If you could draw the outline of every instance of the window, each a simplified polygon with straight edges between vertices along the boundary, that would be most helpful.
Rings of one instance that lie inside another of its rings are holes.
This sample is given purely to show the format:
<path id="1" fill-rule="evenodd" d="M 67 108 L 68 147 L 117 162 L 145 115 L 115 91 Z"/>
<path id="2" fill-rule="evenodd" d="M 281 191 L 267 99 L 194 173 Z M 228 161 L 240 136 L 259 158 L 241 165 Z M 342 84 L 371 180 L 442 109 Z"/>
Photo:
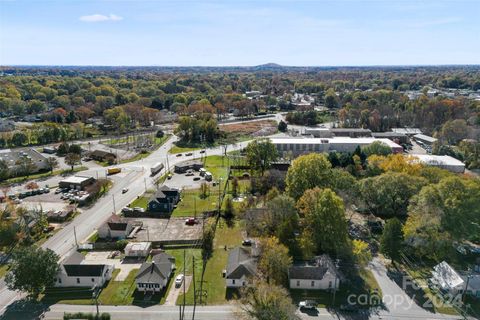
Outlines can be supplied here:
<path id="1" fill-rule="evenodd" d="M 300 287 L 300 280 L 297 280 L 297 285 L 296 283 L 297 287 Z"/>
<path id="2" fill-rule="evenodd" d="M 332 288 L 332 281 L 329 281 L 329 288 Z"/>
<path id="3" fill-rule="evenodd" d="M 81 283 L 80 282 L 80 279 L 79 278 L 75 279 L 77 280 L 77 284 Z"/>
<path id="4" fill-rule="evenodd" d="M 155 288 L 159 288 L 159 284 L 155 284 Z"/>
<path id="5" fill-rule="evenodd" d="M 311 287 L 314 287 L 315 285 L 315 281 L 311 281 Z"/>
<path id="6" fill-rule="evenodd" d="M 91 278 L 91 281 L 94 282 L 96 280 L 93 278 Z"/>
<path id="7" fill-rule="evenodd" d="M 58 278 L 58 282 L 61 283 L 62 283 L 62 282 L 61 278 Z"/>
<path id="8" fill-rule="evenodd" d="M 235 284 L 235 279 L 232 279 L 232 284 Z"/>

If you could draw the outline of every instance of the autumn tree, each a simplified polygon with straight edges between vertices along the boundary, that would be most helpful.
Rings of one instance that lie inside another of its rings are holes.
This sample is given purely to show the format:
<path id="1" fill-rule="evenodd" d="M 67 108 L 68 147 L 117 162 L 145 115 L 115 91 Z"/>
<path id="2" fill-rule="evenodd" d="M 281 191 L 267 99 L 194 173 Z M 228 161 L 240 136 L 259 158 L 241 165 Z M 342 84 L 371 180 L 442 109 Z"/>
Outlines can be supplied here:
<path id="1" fill-rule="evenodd" d="M 68 153 L 65 157 L 65 162 L 66 164 L 71 166 L 71 171 L 73 171 L 76 164 L 80 163 L 81 159 L 81 157 L 79 154 L 73 153 Z"/>
<path id="2" fill-rule="evenodd" d="M 297 202 L 297 207 L 300 213 L 302 219 L 301 224 L 303 228 L 302 239 L 303 244 L 311 243 L 314 252 L 306 252 L 307 256 L 321 252 L 325 252 L 336 256 L 344 253 L 348 239 L 347 222 L 345 216 L 345 210 L 343 200 L 339 197 L 330 189 L 321 189 L 317 187 L 316 188 L 307 190 Z"/>
<path id="3" fill-rule="evenodd" d="M 290 257 L 288 248 L 279 242 L 278 238 L 272 237 L 262 238 L 259 243 L 260 255 L 258 263 L 258 269 L 268 283 L 279 285 L 286 285 L 288 274 L 288 270 L 292 263 L 292 258 Z"/>
<path id="4" fill-rule="evenodd" d="M 414 247 L 417 253 L 439 260 L 444 258 L 450 254 L 454 242 L 462 242 L 466 240 L 473 240 L 480 232 L 480 181 L 476 179 L 463 178 L 458 176 L 443 178 L 439 183 L 426 186 L 421 190 L 419 194 L 412 198 L 408 211 L 408 217 L 404 227 L 404 233 L 406 242 Z"/>
<path id="5" fill-rule="evenodd" d="M 265 281 L 257 280 L 250 286 L 245 287 L 241 292 L 241 308 L 246 316 L 250 319 L 263 320 L 296 320 L 300 318 L 296 314 L 296 307 L 294 306 L 287 290 L 283 287 L 266 283 Z"/>
<path id="6" fill-rule="evenodd" d="M 286 178 L 286 191 L 293 199 L 298 199 L 303 195 L 306 190 L 318 187 L 326 187 L 331 186 L 332 182 L 331 165 L 324 154 L 313 153 L 305 155 L 299 157 L 294 160 L 288 170 Z"/>
<path id="7" fill-rule="evenodd" d="M 58 160 L 54 157 L 49 157 L 48 159 L 47 157 L 47 162 L 48 166 L 50 169 L 51 173 L 53 173 L 53 170 L 59 166 L 59 164 Z"/>

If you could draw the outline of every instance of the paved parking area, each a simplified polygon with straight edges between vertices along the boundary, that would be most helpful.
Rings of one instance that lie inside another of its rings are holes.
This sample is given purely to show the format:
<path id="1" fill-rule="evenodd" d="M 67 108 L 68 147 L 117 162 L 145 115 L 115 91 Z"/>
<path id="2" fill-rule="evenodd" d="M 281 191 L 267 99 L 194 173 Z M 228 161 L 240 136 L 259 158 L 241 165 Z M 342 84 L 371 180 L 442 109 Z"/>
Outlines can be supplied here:
<path id="1" fill-rule="evenodd" d="M 191 226 L 185 224 L 185 218 L 156 219 L 150 218 L 134 218 L 131 220 L 142 221 L 143 223 L 143 227 L 136 235 L 136 241 L 166 242 L 178 240 L 186 240 L 195 241 L 201 239 L 202 235 L 202 221 L 200 219 L 198 224 Z"/>
<path id="2" fill-rule="evenodd" d="M 169 180 L 165 180 L 164 184 L 168 186 L 169 187 L 180 189 L 196 189 L 200 188 L 202 182 L 205 182 L 204 178 L 199 176 L 199 172 L 194 172 L 194 176 L 187 176 L 184 174 L 172 173 L 173 177 Z M 200 177 L 200 180 L 196 181 L 193 180 L 194 177 Z"/>
<path id="3" fill-rule="evenodd" d="M 134 269 L 139 269 L 144 260 L 116 259 L 112 259 L 108 258 L 112 251 L 103 251 L 101 252 L 90 252 L 86 255 L 84 260 L 81 264 L 105 264 L 114 265 L 114 269 L 120 269 L 119 273 L 114 280 L 117 281 L 124 281 L 130 272 Z"/>

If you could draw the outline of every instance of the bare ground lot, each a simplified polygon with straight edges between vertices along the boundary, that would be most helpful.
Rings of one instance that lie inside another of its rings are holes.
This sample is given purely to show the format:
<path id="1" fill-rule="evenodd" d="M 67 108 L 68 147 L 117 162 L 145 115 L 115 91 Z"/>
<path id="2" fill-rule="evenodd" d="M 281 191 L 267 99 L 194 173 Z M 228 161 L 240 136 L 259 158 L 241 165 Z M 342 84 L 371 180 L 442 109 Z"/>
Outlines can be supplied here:
<path id="1" fill-rule="evenodd" d="M 190 241 L 192 242 L 201 239 L 202 235 L 202 220 L 200 219 L 198 224 L 191 226 L 185 224 L 185 219 L 183 218 L 157 219 L 153 218 L 132 218 L 132 220 L 143 222 L 143 227 L 136 235 L 135 241 L 147 241 L 161 243 L 166 243 L 178 241 Z"/>
<path id="2" fill-rule="evenodd" d="M 256 132 L 262 129 L 269 128 L 277 128 L 277 123 L 273 120 L 264 120 L 260 121 L 245 122 L 232 124 L 225 124 L 220 126 L 221 130 L 226 132 L 233 133 L 238 133 L 251 134 Z"/>

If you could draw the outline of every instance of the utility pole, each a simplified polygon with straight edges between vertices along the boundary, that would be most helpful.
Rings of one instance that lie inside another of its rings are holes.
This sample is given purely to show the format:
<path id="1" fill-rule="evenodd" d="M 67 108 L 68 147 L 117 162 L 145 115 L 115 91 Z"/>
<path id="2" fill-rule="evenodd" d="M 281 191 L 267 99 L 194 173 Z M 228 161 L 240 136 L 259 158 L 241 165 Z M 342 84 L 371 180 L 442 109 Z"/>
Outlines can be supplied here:
<path id="1" fill-rule="evenodd" d="M 193 311 L 192 320 L 194 320 L 195 316 L 196 304 L 196 297 L 197 295 L 195 281 L 195 258 L 196 257 L 192 256 L 193 274 L 193 280 L 192 278 L 193 284 L 194 298 L 194 302 Z"/>
<path id="2" fill-rule="evenodd" d="M 76 228 L 75 225 L 73 229 L 74 233 L 75 242 L 77 249 L 78 247 L 78 245 L 76 232 Z"/>
<path id="3" fill-rule="evenodd" d="M 99 289 L 96 284 L 93 289 L 93 291 L 92 295 L 94 300 L 95 300 L 96 310 L 96 317 L 98 320 L 99 316 L 99 310 L 98 299 Z"/>
<path id="4" fill-rule="evenodd" d="M 220 215 L 221 207 L 221 183 L 223 179 L 221 178 L 219 178 L 219 188 L 218 203 L 218 215 Z"/>
<path id="5" fill-rule="evenodd" d="M 186 299 L 186 288 L 185 284 L 186 280 L 185 268 L 186 262 L 186 253 L 185 248 L 183 254 L 184 254 L 183 273 L 184 277 L 183 286 L 183 305 L 182 316 L 182 320 L 184 320 Z"/>
<path id="6" fill-rule="evenodd" d="M 116 214 L 115 199 L 113 194 L 112 195 L 113 204 L 114 212 Z"/>

